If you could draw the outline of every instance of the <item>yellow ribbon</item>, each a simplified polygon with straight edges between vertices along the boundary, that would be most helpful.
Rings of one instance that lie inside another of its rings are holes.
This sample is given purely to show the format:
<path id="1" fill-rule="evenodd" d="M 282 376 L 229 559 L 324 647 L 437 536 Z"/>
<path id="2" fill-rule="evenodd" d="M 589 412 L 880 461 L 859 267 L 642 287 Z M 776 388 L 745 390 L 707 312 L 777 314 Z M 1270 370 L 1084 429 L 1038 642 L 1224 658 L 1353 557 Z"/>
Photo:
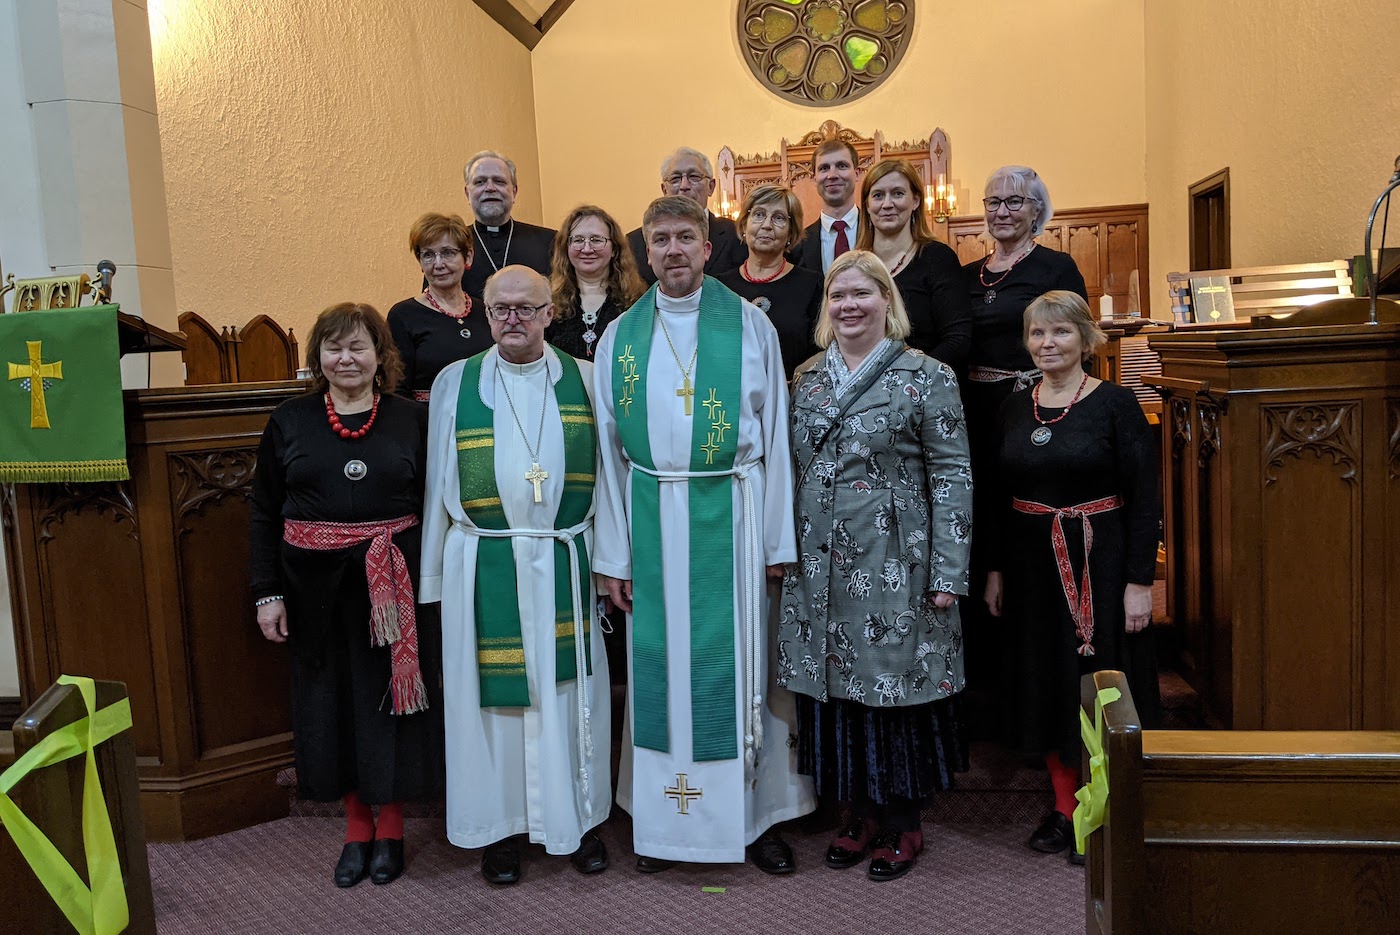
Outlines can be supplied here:
<path id="1" fill-rule="evenodd" d="M 1090 776 L 1085 785 L 1076 791 L 1075 796 L 1078 802 L 1073 815 L 1076 851 L 1080 854 L 1085 853 L 1085 841 L 1090 834 L 1102 826 L 1104 813 L 1108 802 L 1109 790 L 1107 761 L 1103 751 L 1103 710 L 1105 706 L 1119 700 L 1121 693 L 1117 688 L 1110 687 L 1099 690 L 1095 703 L 1095 720 L 1092 725 L 1084 710 L 1080 708 L 1081 736 L 1090 757 Z"/>
<path id="2" fill-rule="evenodd" d="M 75 686 L 82 696 L 89 715 L 47 736 L 0 775 L 0 819 L 34 873 L 79 935 L 116 935 L 127 928 L 129 921 L 128 908 L 112 826 L 99 780 L 94 747 L 133 726 L 129 698 L 96 711 L 95 685 L 91 678 L 61 676 L 58 683 Z M 86 754 L 82 812 L 83 840 L 91 889 L 38 827 L 20 811 L 7 794 L 32 771 L 64 761 L 80 754 Z"/>

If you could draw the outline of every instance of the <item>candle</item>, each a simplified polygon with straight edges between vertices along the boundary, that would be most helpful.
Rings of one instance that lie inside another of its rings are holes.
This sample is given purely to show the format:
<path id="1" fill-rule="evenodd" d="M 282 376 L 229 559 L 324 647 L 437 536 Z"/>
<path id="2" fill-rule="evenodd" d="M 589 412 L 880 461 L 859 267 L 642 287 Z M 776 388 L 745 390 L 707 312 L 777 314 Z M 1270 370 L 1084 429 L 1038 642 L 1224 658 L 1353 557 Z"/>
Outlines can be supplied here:
<path id="1" fill-rule="evenodd" d="M 1111 320 L 1113 317 L 1113 300 L 1110 294 L 1105 294 L 1100 297 L 1099 306 L 1101 320 Z"/>

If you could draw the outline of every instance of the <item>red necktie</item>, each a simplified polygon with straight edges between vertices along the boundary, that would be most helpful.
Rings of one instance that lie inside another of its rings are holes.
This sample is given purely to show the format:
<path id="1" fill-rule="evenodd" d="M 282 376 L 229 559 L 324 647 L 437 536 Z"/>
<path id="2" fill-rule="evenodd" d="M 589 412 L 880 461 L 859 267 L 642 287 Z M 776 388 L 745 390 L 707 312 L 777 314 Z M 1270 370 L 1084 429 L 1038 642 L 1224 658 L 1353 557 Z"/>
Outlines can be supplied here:
<path id="1" fill-rule="evenodd" d="M 847 227 L 847 223 L 843 220 L 838 219 L 832 222 L 832 230 L 836 231 L 836 237 L 834 246 L 833 259 L 839 257 L 850 250 L 850 244 L 846 233 Z"/>

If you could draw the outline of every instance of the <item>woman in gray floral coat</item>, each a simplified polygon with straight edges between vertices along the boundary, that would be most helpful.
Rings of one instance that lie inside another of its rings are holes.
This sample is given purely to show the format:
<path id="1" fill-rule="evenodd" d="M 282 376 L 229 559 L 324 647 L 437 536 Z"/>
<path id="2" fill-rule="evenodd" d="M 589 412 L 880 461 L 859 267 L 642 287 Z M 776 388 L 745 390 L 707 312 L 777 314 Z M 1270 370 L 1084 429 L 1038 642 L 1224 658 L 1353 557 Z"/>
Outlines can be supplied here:
<path id="1" fill-rule="evenodd" d="M 846 869 L 870 857 L 868 876 L 874 880 L 896 879 L 909 871 L 924 843 L 918 815 L 924 799 L 951 786 L 953 773 L 966 767 L 951 699 L 965 684 L 958 597 L 967 595 L 972 493 L 965 428 L 957 383 L 951 368 L 904 344 L 910 325 L 902 300 L 883 263 L 872 253 L 856 250 L 837 258 L 828 272 L 815 341 L 827 349 L 798 368 L 792 392 L 793 453 L 797 470 L 797 525 L 800 559 L 785 573 L 777 659 L 777 681 L 797 694 L 799 770 L 813 776 L 820 796 L 843 805 L 842 829 L 827 851 L 827 865 Z"/>

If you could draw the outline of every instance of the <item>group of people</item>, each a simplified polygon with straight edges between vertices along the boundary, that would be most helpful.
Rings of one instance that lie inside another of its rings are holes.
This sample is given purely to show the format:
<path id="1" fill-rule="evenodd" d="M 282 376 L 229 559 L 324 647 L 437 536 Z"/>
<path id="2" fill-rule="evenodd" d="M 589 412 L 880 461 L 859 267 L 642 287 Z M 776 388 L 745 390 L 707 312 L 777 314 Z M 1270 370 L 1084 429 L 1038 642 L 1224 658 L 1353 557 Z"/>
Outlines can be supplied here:
<path id="1" fill-rule="evenodd" d="M 810 225 L 790 188 L 764 183 L 746 193 L 737 225 L 706 210 L 716 180 L 704 154 L 680 148 L 662 164 L 661 193 L 629 235 L 600 207 L 578 206 L 556 232 L 514 221 L 515 166 L 494 151 L 472 157 L 464 174 L 474 219 L 424 214 L 409 233 L 424 289 L 383 316 L 363 303 L 323 311 L 306 342 L 314 390 L 277 408 L 262 438 L 253 492 L 251 581 L 260 629 L 293 650 L 296 767 L 301 796 L 344 803 L 349 826 L 334 881 L 388 883 L 403 871 L 403 802 L 446 793 L 448 839 L 482 852 L 481 874 L 495 884 L 520 880 L 522 837 L 590 874 L 610 864 L 597 830 L 615 801 L 631 815 L 638 871 L 658 873 L 678 862 L 752 861 L 765 873 L 792 873 L 795 858 L 776 826 L 829 804 L 840 816 L 824 862 L 884 881 L 907 874 L 925 845 L 919 812 L 968 765 L 960 700 L 970 686 L 994 701 L 988 721 L 1019 753 L 1044 759 L 1056 802 L 1027 843 L 1041 852 L 1070 851 L 1078 756 L 1078 680 L 1102 667 L 1127 670 L 1140 711 L 1150 721 L 1157 693 L 1149 624 L 1159 516 L 1155 441 L 1132 393 L 1090 376 L 1085 363 L 1104 341 L 1073 260 L 1034 241 L 1054 213 L 1046 187 L 1033 169 L 1005 166 L 987 180 L 984 203 L 993 252 L 966 267 L 930 232 L 913 166 L 887 158 L 861 172 L 854 148 L 836 139 L 818 146 L 811 168 L 824 207 Z M 625 669 L 628 690 L 613 799 L 610 669 Z"/>

